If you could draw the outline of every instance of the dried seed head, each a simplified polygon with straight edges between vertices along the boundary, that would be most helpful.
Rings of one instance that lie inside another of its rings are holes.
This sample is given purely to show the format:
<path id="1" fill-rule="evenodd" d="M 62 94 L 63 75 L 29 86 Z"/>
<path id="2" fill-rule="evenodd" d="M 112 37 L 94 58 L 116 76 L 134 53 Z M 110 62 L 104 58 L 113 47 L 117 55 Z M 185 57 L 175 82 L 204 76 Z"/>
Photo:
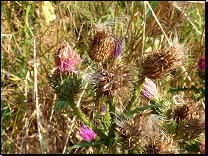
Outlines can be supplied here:
<path id="1" fill-rule="evenodd" d="M 112 36 L 112 32 L 109 27 L 107 27 L 104 25 L 98 24 L 94 30 L 94 35 L 90 40 L 89 47 L 88 52 L 87 50 L 89 56 L 91 59 L 92 60 L 96 62 L 103 62 L 107 59 L 108 59 L 111 54 L 114 50 L 115 45 L 114 44 L 114 38 Z"/>
<path id="2" fill-rule="evenodd" d="M 174 111 L 173 115 L 174 113 L 173 119 L 176 119 L 176 123 L 179 124 L 179 121 L 181 121 L 185 119 L 188 115 L 189 113 L 189 109 L 188 105 L 181 105 L 183 106 L 179 106 L 175 107 Z"/>
<path id="3" fill-rule="evenodd" d="M 123 145 L 127 147 L 131 150 L 135 149 L 140 143 L 142 136 L 142 130 L 144 123 L 144 116 L 142 116 L 139 114 L 137 114 L 134 118 L 133 120 L 132 120 L 128 118 L 121 124 L 122 123 L 118 121 L 120 120 L 116 120 L 117 127 L 116 128 L 117 134 L 118 134 L 120 138 L 124 143 Z"/>
<path id="4" fill-rule="evenodd" d="M 146 154 L 174 154 L 176 153 L 175 148 L 174 150 L 172 143 L 173 145 L 173 141 L 172 137 L 167 137 L 169 138 L 159 135 L 161 136 L 158 135 L 154 136 L 147 136 L 145 139 L 147 143 L 144 147 L 143 153 Z"/>
<path id="5" fill-rule="evenodd" d="M 101 68 L 97 70 L 94 74 L 90 75 L 92 76 L 92 83 L 95 84 L 97 95 L 101 95 L 114 96 L 124 97 L 125 93 L 129 92 L 130 91 L 128 90 L 133 88 L 133 86 L 131 83 L 132 78 L 131 77 L 130 71 L 124 69 L 126 68 L 123 67 L 118 65 L 112 64 L 114 65 L 107 65 L 106 68 L 101 67 Z"/>
<path id="6" fill-rule="evenodd" d="M 202 125 L 202 121 L 196 118 L 188 118 L 190 119 L 183 120 L 183 121 L 179 123 L 178 128 L 178 135 L 181 139 L 188 140 L 197 138 L 205 129 Z"/>
<path id="7" fill-rule="evenodd" d="M 171 46 L 168 50 L 163 50 L 160 52 L 157 51 L 152 53 L 147 56 L 143 63 L 143 70 L 142 75 L 147 77 L 151 79 L 161 79 L 168 71 L 169 70 L 173 69 L 177 66 L 179 66 L 182 64 L 182 60 L 184 56 L 182 49 L 183 49 L 183 45 L 181 44 L 179 44 Z"/>

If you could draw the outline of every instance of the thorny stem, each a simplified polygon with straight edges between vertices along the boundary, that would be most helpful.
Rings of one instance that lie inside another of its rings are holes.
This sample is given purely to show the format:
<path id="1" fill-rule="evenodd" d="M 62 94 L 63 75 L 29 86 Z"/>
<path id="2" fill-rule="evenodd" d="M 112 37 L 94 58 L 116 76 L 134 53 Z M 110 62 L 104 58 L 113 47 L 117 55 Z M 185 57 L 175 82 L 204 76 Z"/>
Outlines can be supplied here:
<path id="1" fill-rule="evenodd" d="M 139 80 L 138 84 L 134 89 L 133 95 L 131 99 L 131 102 L 130 100 L 124 111 L 125 115 L 128 114 L 128 113 L 132 107 L 135 101 L 139 95 L 142 89 L 145 78 L 141 78 L 143 79 Z"/>

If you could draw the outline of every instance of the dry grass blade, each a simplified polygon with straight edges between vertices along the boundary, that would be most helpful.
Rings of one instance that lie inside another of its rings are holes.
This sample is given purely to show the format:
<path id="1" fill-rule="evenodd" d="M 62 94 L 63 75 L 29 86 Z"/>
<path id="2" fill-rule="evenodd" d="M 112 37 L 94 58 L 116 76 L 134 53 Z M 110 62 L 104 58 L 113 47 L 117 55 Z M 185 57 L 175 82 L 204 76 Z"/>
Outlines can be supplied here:
<path id="1" fill-rule="evenodd" d="M 34 105 L 36 105 L 37 122 L 38 127 L 39 139 L 40 143 L 40 147 L 43 147 L 42 140 L 42 136 L 41 132 L 40 127 L 42 127 L 40 121 L 39 111 L 40 111 L 39 109 L 38 96 L 37 80 L 37 70 L 36 55 L 36 40 L 34 37 L 34 92 L 35 94 Z"/>

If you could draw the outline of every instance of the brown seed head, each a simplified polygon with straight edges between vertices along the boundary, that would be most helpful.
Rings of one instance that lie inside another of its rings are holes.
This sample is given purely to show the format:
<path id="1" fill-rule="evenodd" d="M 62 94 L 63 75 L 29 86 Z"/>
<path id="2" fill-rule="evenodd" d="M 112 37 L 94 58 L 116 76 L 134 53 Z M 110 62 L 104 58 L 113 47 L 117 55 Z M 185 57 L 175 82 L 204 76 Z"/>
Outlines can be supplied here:
<path id="1" fill-rule="evenodd" d="M 146 57 L 143 63 L 143 70 L 142 75 L 147 77 L 151 79 L 161 79 L 168 71 L 169 70 L 174 69 L 176 66 L 180 66 L 182 63 L 183 54 L 182 49 L 183 45 L 173 45 L 167 50 L 163 50 L 159 52 L 157 51 L 150 54 Z"/>
<path id="2" fill-rule="evenodd" d="M 89 56 L 91 59 L 92 60 L 96 62 L 104 62 L 110 56 L 114 49 L 115 44 L 113 44 L 114 42 L 114 38 L 112 36 L 112 32 L 109 27 L 107 27 L 104 25 L 97 25 L 95 29 L 94 30 L 94 35 L 90 40 L 89 47 L 88 52 L 87 50 Z"/>
<path id="3" fill-rule="evenodd" d="M 176 152 L 172 147 L 173 140 L 172 137 L 167 137 L 169 138 L 162 136 L 152 136 L 148 137 L 147 135 L 146 139 L 147 143 L 144 148 L 143 153 L 146 154 L 175 154 Z"/>
<path id="4" fill-rule="evenodd" d="M 179 124 L 179 121 L 181 121 L 185 119 L 188 115 L 189 113 L 189 109 L 188 105 L 181 105 L 183 106 L 179 106 L 175 107 L 174 111 L 173 115 L 174 113 L 173 119 L 176 119 L 176 123 Z"/>
<path id="5" fill-rule="evenodd" d="M 102 95 L 103 94 L 109 96 L 117 96 L 124 97 L 125 93 L 129 92 L 130 91 L 128 90 L 133 88 L 133 86 L 131 83 L 131 76 L 130 71 L 126 70 L 125 69 L 123 66 L 115 65 L 116 64 L 112 64 L 110 65 L 106 65 L 106 67 L 104 68 L 102 67 L 95 72 L 92 77 L 93 80 L 92 80 L 95 85 L 96 91 L 98 95 Z"/>
<path id="6" fill-rule="evenodd" d="M 196 118 L 188 118 L 190 119 L 183 120 L 183 121 L 179 123 L 178 128 L 178 135 L 181 139 L 188 140 L 197 138 L 199 135 L 200 134 L 204 131 L 204 127 L 202 125 L 202 121 Z"/>
<path id="7" fill-rule="evenodd" d="M 124 146 L 129 148 L 131 150 L 135 149 L 140 143 L 142 136 L 142 128 L 144 120 L 143 116 L 141 116 L 140 117 L 139 112 L 134 118 L 133 120 L 129 119 L 128 119 L 124 122 L 126 123 L 120 124 L 120 122 L 116 121 L 117 126 L 116 129 L 117 133 L 122 141 L 124 142 Z"/>

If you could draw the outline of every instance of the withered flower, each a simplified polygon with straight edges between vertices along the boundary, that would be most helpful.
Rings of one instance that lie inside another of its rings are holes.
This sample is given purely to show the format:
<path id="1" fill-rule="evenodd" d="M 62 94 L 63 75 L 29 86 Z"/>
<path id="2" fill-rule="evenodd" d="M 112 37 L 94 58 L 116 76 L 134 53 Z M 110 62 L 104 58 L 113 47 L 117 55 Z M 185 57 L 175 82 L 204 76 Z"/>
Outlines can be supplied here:
<path id="1" fill-rule="evenodd" d="M 162 135 L 158 135 L 154 136 L 146 136 L 146 139 L 147 143 L 144 147 L 143 153 L 146 154 L 176 154 L 176 150 L 173 147 L 173 138 L 171 137 L 166 137 Z"/>
<path id="2" fill-rule="evenodd" d="M 101 68 L 95 71 L 95 73 L 91 74 L 92 80 L 92 82 L 95 86 L 95 90 L 96 88 L 97 95 L 101 95 L 114 96 L 124 97 L 125 93 L 126 93 L 131 89 L 133 88 L 133 85 L 131 84 L 132 78 L 129 70 L 127 70 L 122 66 L 111 64 L 112 65 L 107 65 L 106 68 L 101 67 Z"/>
<path id="3" fill-rule="evenodd" d="M 143 66 L 143 70 L 142 75 L 147 77 L 151 79 L 161 79 L 168 71 L 169 70 L 173 69 L 177 66 L 179 66 L 182 64 L 182 60 L 184 56 L 183 51 L 183 44 L 174 44 L 174 45 L 167 49 L 168 50 L 155 51 L 151 53 L 144 59 Z"/>
<path id="4" fill-rule="evenodd" d="M 184 120 L 183 121 L 179 123 L 178 128 L 178 136 L 182 139 L 187 140 L 191 139 L 191 140 L 196 138 L 203 132 L 205 128 L 202 125 L 202 121 L 196 118 L 190 117 L 188 119 Z"/>
<path id="5" fill-rule="evenodd" d="M 132 120 L 128 118 L 124 119 L 124 121 L 123 122 L 117 119 L 115 121 L 117 126 L 116 127 L 116 131 L 119 136 L 119 137 L 124 144 L 123 145 L 131 150 L 136 149 L 134 148 L 138 147 L 141 142 L 143 126 L 145 121 L 145 117 L 141 115 L 138 113 L 134 118 L 133 120 Z"/>
<path id="6" fill-rule="evenodd" d="M 82 58 L 81 60 L 79 56 L 68 44 L 67 42 L 66 44 L 61 47 L 57 50 L 56 49 L 54 57 L 55 61 L 56 71 L 59 72 L 63 73 L 70 72 L 75 72 L 77 70 L 76 66 L 80 63 L 82 62 Z"/>
<path id="7" fill-rule="evenodd" d="M 111 55 L 114 50 L 115 45 L 114 42 L 114 37 L 112 36 L 112 32 L 110 28 L 102 24 L 98 24 L 94 30 L 94 34 L 92 38 L 90 39 L 89 48 L 87 51 L 89 56 L 91 59 L 92 60 L 96 62 L 103 62 L 107 59 L 108 59 L 110 55 Z"/>
<path id="8" fill-rule="evenodd" d="M 123 43 L 123 40 L 118 38 L 114 37 L 114 50 L 111 54 L 112 57 L 116 59 L 117 58 L 121 55 Z"/>

